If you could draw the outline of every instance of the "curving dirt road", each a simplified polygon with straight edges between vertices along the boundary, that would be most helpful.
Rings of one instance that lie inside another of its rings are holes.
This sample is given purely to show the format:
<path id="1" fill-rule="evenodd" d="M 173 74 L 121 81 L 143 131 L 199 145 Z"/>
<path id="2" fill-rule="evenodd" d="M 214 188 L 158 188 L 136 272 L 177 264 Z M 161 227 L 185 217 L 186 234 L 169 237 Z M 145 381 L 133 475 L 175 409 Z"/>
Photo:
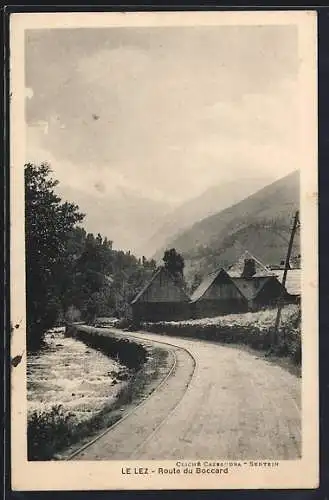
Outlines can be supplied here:
<path id="1" fill-rule="evenodd" d="M 162 386 L 127 418 L 86 449 L 75 455 L 74 460 L 157 459 L 174 459 L 183 458 L 200 459 L 204 458 L 244 460 L 253 459 L 283 460 L 301 458 L 301 444 L 300 379 L 276 365 L 240 349 L 202 341 L 139 332 L 135 333 L 120 332 L 127 337 L 141 339 L 145 342 L 174 344 L 170 347 L 176 358 L 175 370 Z"/>

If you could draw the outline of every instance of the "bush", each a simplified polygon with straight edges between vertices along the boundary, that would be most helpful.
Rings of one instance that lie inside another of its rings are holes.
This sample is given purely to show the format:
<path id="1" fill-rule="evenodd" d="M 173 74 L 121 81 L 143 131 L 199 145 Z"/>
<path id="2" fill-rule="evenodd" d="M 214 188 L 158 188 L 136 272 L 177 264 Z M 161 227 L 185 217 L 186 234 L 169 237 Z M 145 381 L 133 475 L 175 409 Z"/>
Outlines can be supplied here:
<path id="1" fill-rule="evenodd" d="M 262 350 L 273 348 L 272 341 L 277 310 L 275 309 L 265 309 L 260 311 L 214 317 L 215 318 L 205 318 L 194 320 L 160 322 L 154 323 L 143 323 L 142 328 L 147 331 L 169 335 L 177 335 L 181 336 L 228 343 L 243 344 L 248 345 L 255 349 Z M 279 343 L 274 348 L 275 354 L 283 356 L 289 356 L 296 365 L 301 364 L 301 344 L 300 321 L 300 306 L 290 305 L 283 308 L 280 329 Z"/>
<path id="2" fill-rule="evenodd" d="M 106 408 L 90 419 L 78 422 L 74 414 L 69 412 L 65 412 L 62 405 L 52 406 L 52 409 L 47 411 L 35 411 L 28 417 L 28 429 L 27 433 L 28 441 L 28 460 L 39 461 L 44 461 L 54 459 L 54 455 L 67 447 L 80 441 L 80 439 L 92 434 L 105 427 L 109 427 L 122 417 L 119 415 L 108 414 L 108 409 Z"/>
<path id="3" fill-rule="evenodd" d="M 53 408 L 49 411 L 34 411 L 28 420 L 28 428 L 27 432 L 28 442 L 28 460 L 50 460 L 56 450 L 60 449 L 68 445 L 72 440 L 74 429 L 73 415 L 70 413 L 65 413 L 61 405 L 51 407 Z"/>

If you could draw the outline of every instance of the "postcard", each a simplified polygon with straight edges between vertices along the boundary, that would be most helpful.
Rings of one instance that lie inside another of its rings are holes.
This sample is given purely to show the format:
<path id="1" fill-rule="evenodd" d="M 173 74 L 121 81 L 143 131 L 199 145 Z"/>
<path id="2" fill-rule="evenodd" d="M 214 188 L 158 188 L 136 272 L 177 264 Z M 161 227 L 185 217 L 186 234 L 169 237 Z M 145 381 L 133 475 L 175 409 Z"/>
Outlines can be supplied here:
<path id="1" fill-rule="evenodd" d="M 319 482 L 317 152 L 317 19 L 315 11 L 252 11 L 198 12 L 14 13 L 10 19 L 11 385 L 11 441 L 12 489 L 24 491 L 82 490 L 265 489 L 316 488 Z"/>

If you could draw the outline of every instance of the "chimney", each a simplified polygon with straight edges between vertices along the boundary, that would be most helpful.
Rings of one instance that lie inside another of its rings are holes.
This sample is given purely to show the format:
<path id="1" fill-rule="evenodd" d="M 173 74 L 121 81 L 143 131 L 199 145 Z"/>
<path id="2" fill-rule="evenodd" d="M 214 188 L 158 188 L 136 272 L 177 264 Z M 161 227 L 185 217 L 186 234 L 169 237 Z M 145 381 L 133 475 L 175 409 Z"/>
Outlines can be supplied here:
<path id="1" fill-rule="evenodd" d="M 247 278 L 251 278 L 256 272 L 256 267 L 255 260 L 251 258 L 249 258 L 244 260 L 244 268 L 242 273 L 242 277 Z"/>

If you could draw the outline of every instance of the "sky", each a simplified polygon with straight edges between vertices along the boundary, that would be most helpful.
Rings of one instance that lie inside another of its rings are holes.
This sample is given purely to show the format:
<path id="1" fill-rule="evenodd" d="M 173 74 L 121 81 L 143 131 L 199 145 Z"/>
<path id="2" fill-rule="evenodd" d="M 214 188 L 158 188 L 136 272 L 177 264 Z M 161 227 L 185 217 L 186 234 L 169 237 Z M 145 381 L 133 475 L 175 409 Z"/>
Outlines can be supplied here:
<path id="1" fill-rule="evenodd" d="M 296 26 L 267 26 L 134 27 L 30 30 L 26 32 L 25 49 L 26 128 L 27 135 L 26 161 L 49 161 L 63 189 L 96 197 L 115 196 L 117 192 L 130 193 L 136 198 L 149 199 L 166 211 L 198 195 L 208 187 L 248 176 L 261 177 L 268 174 L 274 179 L 282 177 L 297 168 L 298 132 L 298 35 Z"/>

